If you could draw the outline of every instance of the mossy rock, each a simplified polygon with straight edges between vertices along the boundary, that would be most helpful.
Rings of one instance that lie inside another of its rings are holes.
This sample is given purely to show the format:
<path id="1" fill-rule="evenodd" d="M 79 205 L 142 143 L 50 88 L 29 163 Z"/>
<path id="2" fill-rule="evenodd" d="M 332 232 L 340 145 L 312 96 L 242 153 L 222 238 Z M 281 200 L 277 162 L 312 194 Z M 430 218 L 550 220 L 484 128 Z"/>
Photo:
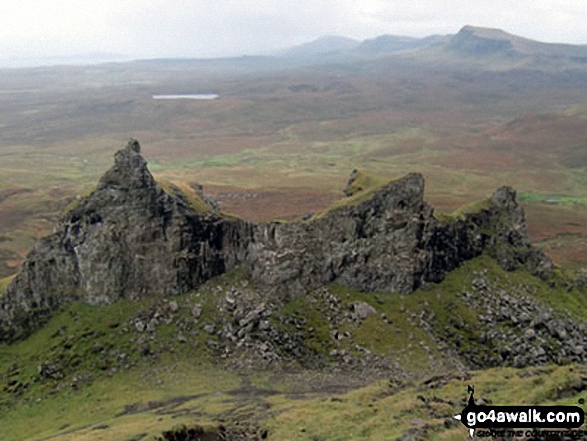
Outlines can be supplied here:
<path id="1" fill-rule="evenodd" d="M 17 275 L 13 275 L 2 279 L 0 279 L 0 297 L 1 299 L 5 290 L 12 281 L 16 276 Z"/>
<path id="2" fill-rule="evenodd" d="M 347 197 L 333 203 L 327 208 L 311 217 L 309 221 L 321 219 L 334 211 L 345 208 L 356 206 L 372 198 L 377 191 L 390 184 L 397 181 L 374 175 L 368 174 L 362 171 L 354 169 L 344 191 L 344 193 Z"/>
<path id="3" fill-rule="evenodd" d="M 185 201 L 189 207 L 197 213 L 202 214 L 211 212 L 212 210 L 198 194 L 195 189 L 190 186 L 190 184 L 184 181 L 176 181 L 172 182 L 162 178 L 155 180 L 161 188 L 169 195 L 175 198 L 179 198 Z"/>

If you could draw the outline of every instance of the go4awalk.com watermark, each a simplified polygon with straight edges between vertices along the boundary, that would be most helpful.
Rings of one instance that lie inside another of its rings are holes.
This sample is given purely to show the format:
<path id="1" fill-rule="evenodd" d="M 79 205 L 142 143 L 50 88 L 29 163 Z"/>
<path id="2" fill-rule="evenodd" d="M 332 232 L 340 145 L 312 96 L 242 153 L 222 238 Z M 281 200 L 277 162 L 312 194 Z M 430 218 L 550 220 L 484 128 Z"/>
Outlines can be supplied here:
<path id="1" fill-rule="evenodd" d="M 455 415 L 454 418 L 461 421 L 469 430 L 470 437 L 530 437 L 534 439 L 553 439 L 552 436 L 561 435 L 573 439 L 583 439 L 587 434 L 587 430 L 578 429 L 584 424 L 584 410 L 577 406 L 496 406 L 476 405 L 474 398 L 474 389 L 469 386 L 467 391 L 471 394 L 467 405 L 459 415 Z"/>

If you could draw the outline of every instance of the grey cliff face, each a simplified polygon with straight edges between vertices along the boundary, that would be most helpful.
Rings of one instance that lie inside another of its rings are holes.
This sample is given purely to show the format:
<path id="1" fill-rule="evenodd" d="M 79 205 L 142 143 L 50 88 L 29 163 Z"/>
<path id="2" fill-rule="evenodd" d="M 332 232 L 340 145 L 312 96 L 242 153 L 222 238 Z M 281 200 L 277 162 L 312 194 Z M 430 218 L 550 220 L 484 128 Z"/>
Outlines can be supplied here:
<path id="1" fill-rule="evenodd" d="M 243 263 L 259 286 L 284 296 L 296 296 L 323 284 L 337 282 L 365 291 L 379 291 L 407 294 L 412 292 L 425 282 L 441 282 L 446 274 L 456 268 L 463 262 L 487 252 L 496 259 L 505 270 L 513 270 L 525 265 L 534 275 L 546 277 L 551 269 L 551 262 L 544 254 L 532 246 L 527 236 L 523 209 L 517 204 L 515 191 L 507 187 L 497 190 L 483 208 L 476 212 L 442 222 L 435 218 L 433 208 L 423 201 L 424 181 L 420 174 L 410 174 L 383 187 L 369 199 L 359 205 L 341 208 L 318 220 L 303 223 L 255 225 Z"/>
<path id="2" fill-rule="evenodd" d="M 411 174 L 401 180 L 388 184 L 367 201 L 358 205 L 341 208 L 320 219 L 305 223 L 277 224 L 260 225 L 255 229 L 252 241 L 248 248 L 246 263 L 257 283 L 287 295 L 298 295 L 321 284 L 337 282 L 368 291 L 376 290 L 403 293 L 412 292 L 418 285 L 417 275 L 424 259 L 420 245 L 426 220 L 431 218 L 432 208 L 422 201 L 424 182 L 421 175 Z"/>
<path id="3" fill-rule="evenodd" d="M 550 262 L 543 254 L 532 247 L 527 237 L 523 212 L 510 188 L 499 189 L 481 210 L 441 222 L 434 215 L 433 208 L 423 201 L 424 181 L 420 174 L 412 174 L 384 186 L 360 203 L 343 205 L 314 220 L 284 224 L 256 224 L 226 218 L 214 211 L 198 212 L 181 197 L 162 190 L 149 172 L 137 141 L 131 140 L 126 147 L 115 155 L 115 164 L 100 180 L 95 191 L 62 216 L 54 234 L 38 241 L 27 257 L 20 272 L 0 299 L 0 341 L 22 337 L 43 323 L 60 305 L 77 300 L 95 304 L 111 303 L 120 298 L 134 299 L 151 295 L 164 297 L 188 292 L 211 278 L 237 266 L 248 270 L 260 292 L 285 298 L 303 295 L 319 285 L 336 282 L 367 291 L 386 291 L 392 293 L 410 293 L 426 282 L 438 282 L 462 262 L 488 251 L 507 271 L 524 265 L 536 275 L 546 275 L 550 270 Z"/>
<path id="4" fill-rule="evenodd" d="M 19 274 L 5 292 L 0 305 L 0 320 L 9 334 L 25 333 L 34 328 L 48 315 L 60 305 L 75 300 L 81 300 L 93 304 L 110 303 L 120 298 L 136 298 L 152 294 L 167 296 L 188 291 L 199 283 L 223 272 L 222 257 L 216 240 L 219 218 L 213 214 L 199 214 L 190 209 L 185 202 L 164 192 L 150 174 L 137 142 L 133 141 L 115 155 L 115 164 L 101 179 L 95 191 L 62 216 L 54 234 L 39 241 L 27 257 Z"/>

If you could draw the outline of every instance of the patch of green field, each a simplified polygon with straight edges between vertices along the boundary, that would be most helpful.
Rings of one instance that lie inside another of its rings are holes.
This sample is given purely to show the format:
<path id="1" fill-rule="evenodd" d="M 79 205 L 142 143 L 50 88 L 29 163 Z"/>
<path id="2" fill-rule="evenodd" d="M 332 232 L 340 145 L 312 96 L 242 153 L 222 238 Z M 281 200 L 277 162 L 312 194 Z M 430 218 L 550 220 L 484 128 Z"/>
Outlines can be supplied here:
<path id="1" fill-rule="evenodd" d="M 257 151 L 246 149 L 237 154 L 231 155 L 217 155 L 206 157 L 201 159 L 191 158 L 181 162 L 177 162 L 172 160 L 164 163 L 149 163 L 149 169 L 153 172 L 159 172 L 178 169 L 200 169 L 205 168 L 232 167 L 243 164 L 251 165 L 252 164 L 261 164 L 267 160 L 263 155 L 259 155 Z"/>
<path id="2" fill-rule="evenodd" d="M 204 160 L 195 162 L 189 164 L 188 167 L 211 167 L 232 166 L 237 164 L 243 161 L 242 155 L 219 155 L 217 156 L 213 156 Z"/>
<path id="3" fill-rule="evenodd" d="M 287 317 L 293 317 L 304 320 L 306 329 L 314 329 L 304 337 L 304 344 L 316 354 L 324 359 L 328 358 L 332 350 L 345 350 L 349 353 L 361 357 L 355 345 L 357 345 L 377 355 L 394 359 L 406 371 L 419 374 L 432 372 L 436 369 L 447 369 L 440 354 L 434 349 L 435 345 L 428 334 L 409 320 L 410 314 L 419 310 L 418 306 L 422 301 L 422 296 L 404 295 L 391 295 L 387 293 L 365 293 L 340 284 L 330 286 L 329 293 L 340 301 L 342 311 L 349 311 L 347 306 L 355 302 L 365 302 L 376 309 L 377 313 L 355 323 L 342 323 L 333 328 L 329 318 L 330 309 L 319 297 L 303 297 L 289 302 L 283 306 L 283 314 Z M 334 341 L 330 335 L 334 329 L 340 334 L 352 333 L 352 341 L 346 338 L 340 341 Z M 387 323 L 381 319 L 383 313 L 387 318 Z M 430 348 L 429 353 L 424 349 L 423 344 Z"/>
<path id="4" fill-rule="evenodd" d="M 343 306 L 358 301 L 368 303 L 377 310 L 377 314 L 368 317 L 355 325 L 348 324 L 337 327 L 338 333 L 350 332 L 353 336 L 351 345 L 346 339 L 335 345 L 330 337 L 332 329 L 328 316 L 328 308 L 316 301 L 305 298 L 296 299 L 284 306 L 284 314 L 295 317 L 303 317 L 314 332 L 305 337 L 305 341 L 316 353 L 326 356 L 332 349 L 345 349 L 353 353 L 355 343 L 379 355 L 393 358 L 406 370 L 420 375 L 433 372 L 437 369 L 451 369 L 450 360 L 440 353 L 436 341 L 411 319 L 425 314 L 434 316 L 435 329 L 457 336 L 460 341 L 460 352 L 486 352 L 484 341 L 481 337 L 477 313 L 462 295 L 464 291 L 471 290 L 471 282 L 481 271 L 492 285 L 507 288 L 523 286 L 526 293 L 556 310 L 561 310 L 583 320 L 587 320 L 587 301 L 583 292 L 568 289 L 566 282 L 569 276 L 557 275 L 553 286 L 521 270 L 505 273 L 491 257 L 483 255 L 467 262 L 447 275 L 440 284 L 428 284 L 408 296 L 385 293 L 364 293 L 342 285 L 334 285 L 330 287 L 331 294 L 338 298 Z M 382 313 L 386 319 L 382 321 Z"/>
<path id="5" fill-rule="evenodd" d="M 469 290 L 476 273 L 484 272 L 485 276 L 491 284 L 509 289 L 524 286 L 524 291 L 539 301 L 559 311 L 563 311 L 581 320 L 587 320 L 587 298 L 584 293 L 576 289 L 569 289 L 567 281 L 573 277 L 559 272 L 552 283 L 548 283 L 533 276 L 521 269 L 511 272 L 504 272 L 493 258 L 483 255 L 465 263 L 448 274 L 442 282 L 437 284 L 428 284 L 409 295 L 392 295 L 384 293 L 361 293 L 344 286 L 334 286 L 331 291 L 345 301 L 365 301 L 387 317 L 389 324 L 385 324 L 378 316 L 371 316 L 355 330 L 355 341 L 376 353 L 395 356 L 406 370 L 413 372 L 428 373 L 427 364 L 432 368 L 440 366 L 450 367 L 444 363 L 443 355 L 437 351 L 437 346 L 428 334 L 407 319 L 412 316 L 418 317 L 423 314 L 433 315 L 436 329 L 446 331 L 459 337 L 461 352 L 486 351 L 486 343 L 480 337 L 477 313 L 461 295 L 465 290 Z M 423 350 L 424 344 L 429 350 Z"/>
<path id="6" fill-rule="evenodd" d="M 564 116 L 575 116 L 582 117 L 587 116 L 587 102 L 584 103 L 569 107 L 562 112 Z"/>
<path id="7" fill-rule="evenodd" d="M 561 269 L 556 269 L 554 277 L 550 284 L 531 276 L 523 270 L 517 270 L 503 275 L 504 283 L 509 284 L 525 285 L 531 288 L 534 297 L 545 304 L 555 309 L 562 310 L 571 315 L 584 321 L 587 321 L 587 296 L 567 282 L 575 276 L 572 272 Z"/>
<path id="8" fill-rule="evenodd" d="M 303 317 L 306 321 L 308 328 L 313 328 L 314 332 L 303 340 L 308 348 L 325 357 L 331 349 L 329 322 L 321 310 L 317 309 L 315 304 L 310 303 L 309 299 L 305 297 L 300 297 L 285 304 L 282 309 L 284 316 L 299 317 Z M 279 321 L 273 318 L 274 324 L 279 325 Z"/>
<path id="9" fill-rule="evenodd" d="M 141 336 L 147 336 L 151 349 L 150 353 L 165 357 L 181 347 L 183 354 L 187 357 L 194 357 L 199 365 L 210 361 L 204 342 L 209 338 L 205 333 L 197 332 L 184 344 L 177 341 L 178 330 L 173 323 L 161 323 L 155 332 L 142 334 L 135 329 L 135 319 L 145 320 L 145 315 L 155 307 L 165 312 L 168 304 L 152 296 L 138 301 L 120 300 L 110 305 L 95 306 L 77 302 L 68 305 L 52 317 L 48 323 L 25 340 L 8 345 L 0 344 L 0 372 L 8 370 L 13 363 L 24 366 L 14 378 L 24 385 L 23 394 L 35 397 L 47 391 L 47 384 L 40 385 L 36 366 L 46 361 L 59 366 L 64 378 L 68 378 L 81 370 L 94 378 L 102 377 L 110 367 L 130 369 L 144 360 L 137 342 Z M 198 291 L 175 298 L 180 308 L 175 314 L 175 321 L 180 322 L 190 317 L 192 306 L 200 304 L 201 314 L 198 324 L 202 328 L 206 322 L 214 323 L 217 318 L 217 298 L 213 289 L 218 286 L 234 285 L 244 278 L 238 271 L 233 271 L 204 285 Z"/>
<path id="10" fill-rule="evenodd" d="M 544 203 L 564 205 L 587 205 L 587 197 L 574 196 L 554 195 L 549 195 L 537 193 L 523 192 L 518 194 L 518 198 L 522 201 L 534 203 Z"/>
<path id="11" fill-rule="evenodd" d="M 155 332 L 139 332 L 134 325 L 136 319 L 142 318 L 155 307 L 165 311 L 168 304 L 152 297 L 136 302 L 123 300 L 107 306 L 94 306 L 78 303 L 70 304 L 52 318 L 47 324 L 24 341 L 8 345 L 0 344 L 0 373 L 10 379 L 3 382 L 4 390 L 0 391 L 0 423 L 4 440 L 40 439 L 46 436 L 75 431 L 63 439 L 83 439 L 96 433 L 137 435 L 141 429 L 153 434 L 178 422 L 192 422 L 188 417 L 176 419 L 176 415 L 145 421 L 143 413 L 159 407 L 170 400 L 190 401 L 188 396 L 197 396 L 200 401 L 197 406 L 212 414 L 220 413 L 233 406 L 224 404 L 223 393 L 238 386 L 240 382 L 238 374 L 225 372 L 212 364 L 211 354 L 206 348 L 207 339 L 215 339 L 199 329 L 207 323 L 214 323 L 217 319 L 217 299 L 213 288 L 239 282 L 243 277 L 239 272 L 233 272 L 204 286 L 196 292 L 175 298 L 179 306 L 173 323 L 159 325 Z M 201 315 L 195 332 L 183 331 L 188 341 L 180 343 L 176 323 L 187 321 L 194 304 L 200 305 Z M 54 366 L 58 373 L 55 377 L 43 378 L 39 366 Z M 109 426 L 115 421 L 117 431 L 92 431 L 91 426 L 97 424 Z M 132 416 L 129 409 L 137 404 L 139 414 Z M 145 342 L 149 345 L 149 354 L 142 353 Z M 177 406 L 171 401 L 168 406 Z"/>

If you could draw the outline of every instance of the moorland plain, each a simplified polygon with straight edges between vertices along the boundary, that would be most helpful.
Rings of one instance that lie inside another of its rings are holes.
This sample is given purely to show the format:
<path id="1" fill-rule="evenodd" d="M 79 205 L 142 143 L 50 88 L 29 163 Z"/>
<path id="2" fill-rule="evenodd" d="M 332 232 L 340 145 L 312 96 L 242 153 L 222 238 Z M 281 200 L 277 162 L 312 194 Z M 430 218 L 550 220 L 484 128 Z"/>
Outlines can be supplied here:
<path id="1" fill-rule="evenodd" d="M 222 209 L 252 220 L 290 219 L 321 209 L 339 197 L 350 171 L 357 167 L 391 179 L 415 171 L 425 174 L 427 198 L 438 210 L 449 211 L 462 204 L 487 197 L 496 187 L 514 185 L 526 209 L 530 236 L 548 251 L 556 263 L 577 267 L 587 261 L 587 126 L 586 122 L 587 70 L 580 64 L 569 66 L 522 66 L 494 59 L 472 60 L 424 52 L 424 59 L 403 54 L 350 61 L 314 62 L 265 57 L 246 57 L 229 60 L 163 60 L 71 67 L 43 67 L 0 71 L 0 272 L 2 278 L 15 272 L 36 238 L 52 231 L 61 210 L 76 197 L 91 190 L 98 177 L 108 168 L 113 154 L 129 136 L 139 139 L 155 175 L 173 181 L 198 182 L 221 202 Z M 154 100 L 152 95 L 199 94 L 219 94 L 216 100 Z"/>

